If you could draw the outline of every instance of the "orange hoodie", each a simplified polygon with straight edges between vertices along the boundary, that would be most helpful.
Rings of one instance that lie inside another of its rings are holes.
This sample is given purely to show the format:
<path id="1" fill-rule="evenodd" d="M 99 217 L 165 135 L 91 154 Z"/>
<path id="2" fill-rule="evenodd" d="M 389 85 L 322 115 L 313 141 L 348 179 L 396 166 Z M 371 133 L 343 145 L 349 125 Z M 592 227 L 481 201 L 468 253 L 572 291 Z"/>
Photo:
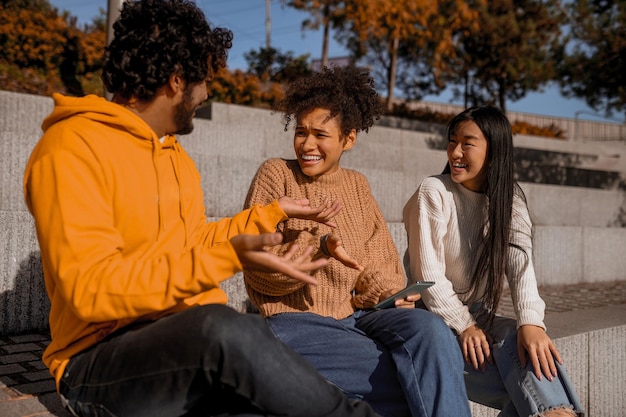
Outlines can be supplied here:
<path id="1" fill-rule="evenodd" d="M 149 320 L 199 304 L 226 303 L 227 297 L 219 284 L 241 270 L 242 266 L 228 239 L 240 233 L 256 234 L 274 231 L 276 225 L 287 217 L 276 201 L 264 207 L 258 206 L 217 222 L 207 223 L 199 174 L 193 162 L 174 136 L 166 136 L 162 143 L 150 127 L 138 116 L 121 106 L 96 96 L 73 98 L 55 94 L 55 109 L 43 122 L 44 135 L 34 149 L 25 170 L 24 187 L 26 203 L 35 220 L 46 286 L 51 305 L 49 319 L 52 341 L 44 353 L 43 359 L 58 383 L 70 358 L 130 322 Z"/>

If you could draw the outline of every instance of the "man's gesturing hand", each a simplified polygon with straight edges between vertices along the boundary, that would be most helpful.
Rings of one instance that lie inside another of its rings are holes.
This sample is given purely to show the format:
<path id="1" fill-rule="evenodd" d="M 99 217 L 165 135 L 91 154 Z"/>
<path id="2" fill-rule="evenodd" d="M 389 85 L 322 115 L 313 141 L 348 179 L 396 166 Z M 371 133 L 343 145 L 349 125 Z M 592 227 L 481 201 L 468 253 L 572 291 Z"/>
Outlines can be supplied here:
<path id="1" fill-rule="evenodd" d="M 318 281 L 309 273 L 323 267 L 327 264 L 328 260 L 323 258 L 312 261 L 310 258 L 313 248 L 309 246 L 300 256 L 294 256 L 298 248 L 295 244 L 281 257 L 265 250 L 264 246 L 272 246 L 282 242 L 282 235 L 279 233 L 265 233 L 260 235 L 248 235 L 244 234 L 233 237 L 230 241 L 234 248 L 244 269 L 254 270 L 262 272 L 277 272 L 307 283 L 315 285 Z"/>

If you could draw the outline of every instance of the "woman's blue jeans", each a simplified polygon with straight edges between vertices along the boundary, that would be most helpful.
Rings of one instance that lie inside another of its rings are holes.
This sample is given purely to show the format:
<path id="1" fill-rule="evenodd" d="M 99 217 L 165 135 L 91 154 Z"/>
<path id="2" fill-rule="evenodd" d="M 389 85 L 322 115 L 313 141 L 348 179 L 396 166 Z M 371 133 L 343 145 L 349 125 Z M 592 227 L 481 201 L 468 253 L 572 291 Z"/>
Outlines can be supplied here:
<path id="1" fill-rule="evenodd" d="M 376 416 L 367 404 L 350 400 L 338 389 L 324 379 L 306 360 L 278 341 L 258 315 L 241 314 L 224 305 L 209 305 L 194 308 L 168 316 L 146 325 L 132 326 L 115 333 L 88 350 L 72 358 L 61 380 L 60 393 L 68 403 L 73 412 L 81 416 L 119 416 L 146 417 L 264 415 L 313 417 Z"/>
<path id="2" fill-rule="evenodd" d="M 275 315 L 266 319 L 270 327 L 279 338 L 311 362 L 328 380 L 342 389 L 347 396 L 366 400 L 381 415 L 389 417 L 417 416 L 430 417 L 467 417 L 471 415 L 463 378 L 463 360 L 453 335 L 443 321 L 432 313 L 418 309 L 392 309 L 372 311 L 358 311 L 347 319 L 339 320 L 310 313 L 287 313 Z"/>
<path id="3" fill-rule="evenodd" d="M 556 361 L 558 376 L 551 381 L 544 377 L 540 381 L 535 375 L 529 359 L 526 367 L 522 369 L 517 347 L 517 338 L 516 321 L 506 317 L 496 316 L 488 332 L 493 338 L 492 353 L 494 361 L 493 365 L 487 363 L 486 371 L 475 370 L 471 364 L 465 364 L 465 380 L 469 397 L 472 401 L 501 410 L 498 417 L 525 417 L 536 416 L 545 411 L 552 409 L 566 407 L 572 409 L 579 415 L 583 415 L 583 408 L 563 366 L 559 365 Z M 477 314 L 480 310 L 480 304 L 476 304 L 470 309 L 480 328 L 486 328 L 487 318 L 485 314 Z"/>

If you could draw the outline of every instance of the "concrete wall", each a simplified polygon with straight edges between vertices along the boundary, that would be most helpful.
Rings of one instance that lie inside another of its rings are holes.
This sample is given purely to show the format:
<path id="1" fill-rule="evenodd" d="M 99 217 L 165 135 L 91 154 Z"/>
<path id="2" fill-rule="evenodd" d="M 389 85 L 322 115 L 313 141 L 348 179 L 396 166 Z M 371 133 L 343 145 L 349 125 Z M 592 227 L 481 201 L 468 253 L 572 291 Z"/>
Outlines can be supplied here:
<path id="1" fill-rule="evenodd" d="M 535 225 L 535 262 L 540 285 L 611 281 L 625 279 L 626 259 L 623 255 L 626 244 L 626 228 L 609 227 L 625 206 L 624 191 L 523 183 Z M 22 194 L 22 180 L 23 170 L 31 150 L 41 135 L 41 123 L 53 107 L 52 98 L 0 91 L 0 151 L 2 166 L 0 170 L 0 211 L 2 222 L 2 265 L 0 269 L 0 328 L 4 332 L 19 332 L 44 326 L 47 302 L 38 267 L 36 238 L 31 218 L 27 213 Z M 201 173 L 208 216 L 217 218 L 231 215 L 241 209 L 249 183 L 261 161 L 271 157 L 293 157 L 291 130 L 285 133 L 280 115 L 266 110 L 218 103 L 211 105 L 211 119 L 195 119 L 195 132 L 180 139 L 195 161 Z M 431 149 L 428 144 L 439 139 L 437 129 L 421 132 L 411 130 L 374 126 L 369 133 L 359 135 L 357 146 L 343 156 L 343 165 L 363 172 L 369 179 L 372 190 L 380 205 L 401 255 L 406 248 L 406 238 L 401 219 L 402 208 L 421 180 L 428 175 L 440 172 L 446 159 L 444 151 Z M 590 159 L 607 170 L 626 172 L 625 144 L 589 144 L 520 136 L 515 137 L 516 144 L 531 148 L 598 156 Z M 233 305 L 241 309 L 247 298 L 237 279 L 227 284 Z"/>
<path id="2" fill-rule="evenodd" d="M 34 224 L 24 205 L 22 193 L 22 173 L 31 150 L 41 135 L 40 124 L 52 109 L 52 100 L 48 98 L 0 91 L 0 329 L 0 334 L 16 334 L 45 329 L 49 304 L 44 287 Z M 609 227 L 624 206 L 623 191 L 556 186 L 524 183 L 524 187 L 535 224 L 535 261 L 540 285 L 624 280 L 626 267 L 626 228 Z M 180 140 L 196 162 L 202 175 L 207 215 L 211 218 L 228 216 L 240 210 L 250 181 L 260 163 L 270 157 L 292 157 L 291 134 L 283 131 L 280 116 L 264 110 L 221 104 L 211 106 L 212 119 L 196 119 L 194 132 Z M 555 342 L 566 360 L 573 381 L 590 416 L 622 416 L 626 406 L 623 394 L 626 372 L 624 344 L 626 337 L 625 308 L 619 306 L 593 313 L 586 309 L 583 317 L 551 315 L 547 317 Z M 401 219 L 402 206 L 425 176 L 440 172 L 445 162 L 445 153 L 429 148 L 429 142 L 436 139 L 437 132 L 421 132 L 376 126 L 366 135 L 360 135 L 356 147 L 344 156 L 343 165 L 363 172 L 369 179 L 373 191 L 389 224 L 391 233 L 401 255 L 406 247 L 406 237 Z M 624 145 L 587 147 L 583 144 L 516 136 L 516 143 L 524 142 L 526 146 L 550 149 L 558 145 L 560 151 L 596 153 L 594 169 L 601 168 L 624 173 Z M 248 304 L 240 273 L 223 284 L 230 297 L 229 305 L 244 312 Z M 474 416 L 497 416 L 497 411 L 472 404 Z"/>

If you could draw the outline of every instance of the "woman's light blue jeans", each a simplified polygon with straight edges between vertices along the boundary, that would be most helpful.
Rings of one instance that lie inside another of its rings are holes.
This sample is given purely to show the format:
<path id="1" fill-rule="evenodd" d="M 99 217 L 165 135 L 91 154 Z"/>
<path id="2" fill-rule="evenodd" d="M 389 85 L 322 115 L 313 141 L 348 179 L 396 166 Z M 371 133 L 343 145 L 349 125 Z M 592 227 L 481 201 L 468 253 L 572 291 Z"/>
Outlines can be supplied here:
<path id="1" fill-rule="evenodd" d="M 486 371 L 475 370 L 471 364 L 465 364 L 465 378 L 468 395 L 472 401 L 501 410 L 498 417 L 521 417 L 538 416 L 543 412 L 552 409 L 566 407 L 574 410 L 579 415 L 584 415 L 583 408 L 564 368 L 555 361 L 559 375 L 551 381 L 546 378 L 538 379 L 533 372 L 532 366 L 528 360 L 526 367 L 522 369 L 517 348 L 517 338 L 516 321 L 506 317 L 496 316 L 488 332 L 494 339 L 492 350 L 494 365 L 487 363 Z M 481 304 L 474 304 L 470 309 L 480 327 L 485 328 L 487 319 L 486 314 L 478 314 Z"/>
<path id="2" fill-rule="evenodd" d="M 272 316 L 266 319 L 270 327 L 281 340 L 308 360 L 331 382 L 339 387 L 348 397 L 363 399 L 369 403 L 377 413 L 387 417 L 419 416 L 424 417 L 471 417 L 463 377 L 463 360 L 452 333 L 440 318 L 423 309 L 392 309 L 372 311 L 359 311 L 343 320 L 339 320 L 310 313 L 285 313 Z"/>

